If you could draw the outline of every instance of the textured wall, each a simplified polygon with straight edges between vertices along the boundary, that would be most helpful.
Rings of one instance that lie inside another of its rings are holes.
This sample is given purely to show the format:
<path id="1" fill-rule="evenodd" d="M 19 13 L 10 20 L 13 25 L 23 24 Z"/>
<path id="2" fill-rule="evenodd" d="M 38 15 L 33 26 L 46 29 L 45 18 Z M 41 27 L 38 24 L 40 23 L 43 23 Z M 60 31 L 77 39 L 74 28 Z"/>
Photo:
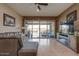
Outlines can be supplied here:
<path id="1" fill-rule="evenodd" d="M 12 32 L 16 31 L 14 32 L 19 31 L 21 31 L 15 28 L 19 27 L 20 29 L 22 22 L 21 24 L 22 17 L 13 10 L 7 6 L 3 4 L 0 4 L 0 32 Z M 11 16 L 15 17 L 15 26 L 13 27 L 7 26 L 3 26 L 3 14 L 5 13 Z"/>

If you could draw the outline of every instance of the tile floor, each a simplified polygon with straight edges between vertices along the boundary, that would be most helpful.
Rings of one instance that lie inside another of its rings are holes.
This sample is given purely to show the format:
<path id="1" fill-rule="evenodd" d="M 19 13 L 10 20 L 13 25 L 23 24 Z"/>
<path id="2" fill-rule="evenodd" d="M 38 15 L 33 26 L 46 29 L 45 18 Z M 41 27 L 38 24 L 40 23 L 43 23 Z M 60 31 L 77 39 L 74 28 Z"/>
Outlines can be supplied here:
<path id="1" fill-rule="evenodd" d="M 40 39 L 34 39 L 29 41 L 39 42 L 38 53 L 37 51 L 37 56 L 77 56 L 79 55 L 75 53 L 75 52 L 61 44 L 62 43 L 57 42 L 56 39 L 52 38 L 54 39 L 42 39 L 38 40 Z"/>

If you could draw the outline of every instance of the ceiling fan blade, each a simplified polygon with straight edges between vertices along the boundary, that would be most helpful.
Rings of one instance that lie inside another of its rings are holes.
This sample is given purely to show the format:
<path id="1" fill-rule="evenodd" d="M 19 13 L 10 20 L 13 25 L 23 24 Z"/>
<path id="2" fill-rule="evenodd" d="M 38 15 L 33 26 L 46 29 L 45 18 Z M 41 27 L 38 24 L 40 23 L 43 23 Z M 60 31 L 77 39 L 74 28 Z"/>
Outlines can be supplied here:
<path id="1" fill-rule="evenodd" d="M 36 6 L 36 4 L 46 6 L 49 4 L 47 3 L 35 3 Z"/>
<path id="2" fill-rule="evenodd" d="M 43 5 L 47 6 L 49 4 L 47 3 L 39 3 L 39 5 Z"/>

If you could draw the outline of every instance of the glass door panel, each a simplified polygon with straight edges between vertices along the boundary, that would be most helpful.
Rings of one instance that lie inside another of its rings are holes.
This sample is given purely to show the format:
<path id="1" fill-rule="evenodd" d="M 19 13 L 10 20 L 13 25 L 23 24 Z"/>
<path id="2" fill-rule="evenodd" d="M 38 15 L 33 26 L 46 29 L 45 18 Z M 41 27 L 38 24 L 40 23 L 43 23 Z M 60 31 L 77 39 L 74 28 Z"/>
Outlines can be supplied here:
<path id="1" fill-rule="evenodd" d="M 32 36 L 32 25 L 31 24 L 27 26 L 27 30 L 26 30 L 28 33 L 28 38 L 30 38 L 31 40 Z"/>
<path id="2" fill-rule="evenodd" d="M 46 38 L 47 36 L 47 25 L 43 24 L 40 24 L 40 38 Z"/>
<path id="3" fill-rule="evenodd" d="M 47 35 L 49 39 L 52 35 L 51 28 L 50 29 L 50 24 L 48 24 L 47 27 Z"/>
<path id="4" fill-rule="evenodd" d="M 39 38 L 39 24 L 34 24 L 33 27 L 33 33 L 32 38 Z"/>

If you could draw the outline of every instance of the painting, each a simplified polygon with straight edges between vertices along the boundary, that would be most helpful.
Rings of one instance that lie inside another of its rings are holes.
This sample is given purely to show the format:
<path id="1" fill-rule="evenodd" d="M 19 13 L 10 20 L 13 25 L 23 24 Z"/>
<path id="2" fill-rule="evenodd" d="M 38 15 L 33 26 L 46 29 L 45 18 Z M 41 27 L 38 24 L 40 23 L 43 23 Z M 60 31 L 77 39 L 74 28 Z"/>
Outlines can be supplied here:
<path id="1" fill-rule="evenodd" d="M 3 14 L 3 20 L 4 18 L 3 23 L 3 25 L 6 26 L 15 26 L 15 18 L 7 14 Z"/>

